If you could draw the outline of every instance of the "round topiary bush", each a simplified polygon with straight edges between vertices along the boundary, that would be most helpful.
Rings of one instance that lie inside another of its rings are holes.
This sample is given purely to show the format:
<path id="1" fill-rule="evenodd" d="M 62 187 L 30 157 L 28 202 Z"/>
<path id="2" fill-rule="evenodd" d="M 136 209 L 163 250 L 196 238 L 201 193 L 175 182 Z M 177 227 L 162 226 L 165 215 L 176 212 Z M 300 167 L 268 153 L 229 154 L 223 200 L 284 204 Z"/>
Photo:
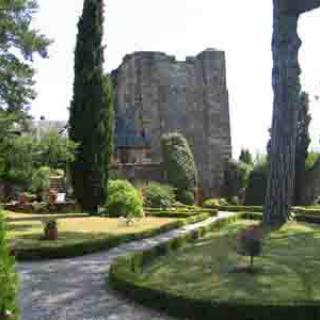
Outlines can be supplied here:
<path id="1" fill-rule="evenodd" d="M 176 190 L 177 200 L 186 204 L 194 204 L 197 185 L 197 171 L 193 155 L 187 140 L 179 133 L 170 133 L 162 136 L 161 142 L 164 167 L 169 184 L 173 186 Z"/>
<path id="2" fill-rule="evenodd" d="M 175 191 L 173 187 L 169 185 L 162 184 L 155 182 L 150 182 L 144 189 L 144 202 L 147 207 L 156 208 L 166 208 L 171 207 L 174 205 L 175 201 Z"/>
<path id="3" fill-rule="evenodd" d="M 111 180 L 108 184 L 108 196 L 106 204 L 106 209 L 108 216 L 113 217 L 129 217 L 127 216 L 136 217 L 142 217 L 144 214 L 143 205 L 143 201 L 142 197 L 140 193 L 129 181 L 123 180 Z"/>

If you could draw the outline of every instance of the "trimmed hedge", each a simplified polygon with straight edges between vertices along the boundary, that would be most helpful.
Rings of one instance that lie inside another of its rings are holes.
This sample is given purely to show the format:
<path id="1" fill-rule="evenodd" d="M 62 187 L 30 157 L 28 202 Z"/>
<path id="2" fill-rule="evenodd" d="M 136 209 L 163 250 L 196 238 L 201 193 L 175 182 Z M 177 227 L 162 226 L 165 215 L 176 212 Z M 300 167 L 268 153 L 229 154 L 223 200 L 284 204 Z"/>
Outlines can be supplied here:
<path id="1" fill-rule="evenodd" d="M 205 220 L 213 214 L 206 212 L 194 216 L 176 221 L 163 226 L 136 234 L 130 234 L 112 237 L 107 239 L 97 239 L 80 243 L 67 245 L 62 247 L 42 248 L 41 247 L 29 249 L 18 249 L 12 248 L 12 251 L 18 260 L 25 261 L 52 259 L 59 259 L 80 256 L 100 251 L 109 249 L 124 243 L 154 236 L 173 229 L 182 227 L 188 224 L 191 224 Z"/>
<path id="2" fill-rule="evenodd" d="M 175 208 L 175 210 L 170 209 L 166 209 L 146 208 L 145 210 L 146 214 L 155 217 L 164 217 L 179 218 L 183 218 L 190 217 L 203 213 L 210 213 L 211 216 L 216 216 L 218 212 L 216 209 L 211 209 L 195 208 L 191 209 Z"/>
<path id="3" fill-rule="evenodd" d="M 260 214 L 263 210 L 263 207 L 261 206 L 219 206 L 217 209 L 220 211 L 240 212 L 260 212 Z"/>
<path id="4" fill-rule="evenodd" d="M 192 231 L 168 242 L 160 244 L 151 249 L 131 254 L 117 258 L 115 262 L 111 267 L 109 273 L 109 280 L 112 287 L 133 300 L 142 304 L 156 309 L 181 319 L 195 319 L 208 320 L 217 319 L 240 320 L 279 320 L 288 319 L 292 320 L 313 319 L 320 319 L 320 307 L 315 303 L 308 303 L 304 302 L 285 306 L 265 305 L 242 304 L 235 302 L 227 302 L 209 301 L 177 295 L 145 286 L 140 280 L 140 275 L 143 271 L 144 266 L 150 263 L 156 258 L 160 256 L 166 255 L 180 248 L 188 242 L 196 240 L 205 235 L 205 233 L 241 218 L 257 218 L 257 214 L 246 213 L 242 214 L 240 213 L 232 217 L 219 220 L 214 224 Z"/>
<path id="5" fill-rule="evenodd" d="M 10 251 L 8 246 L 7 233 L 7 228 L 3 211 L 0 211 L 0 319 L 9 319 L 6 315 L 8 313 L 12 315 L 10 319 L 15 320 L 18 319 L 18 313 L 17 302 L 16 297 L 18 293 L 18 279 L 15 267 L 15 262 L 14 258 L 10 255 Z"/>
<path id="6" fill-rule="evenodd" d="M 20 213 L 31 213 L 48 214 L 52 213 L 56 214 L 60 213 L 62 214 L 72 212 L 81 212 L 81 211 L 78 204 L 74 202 L 72 202 L 56 203 L 51 205 L 44 202 L 40 203 L 39 202 L 35 202 L 33 203 L 28 203 L 24 205 L 19 205 L 18 203 L 12 204 L 4 204 L 3 206 L 5 210 Z"/>

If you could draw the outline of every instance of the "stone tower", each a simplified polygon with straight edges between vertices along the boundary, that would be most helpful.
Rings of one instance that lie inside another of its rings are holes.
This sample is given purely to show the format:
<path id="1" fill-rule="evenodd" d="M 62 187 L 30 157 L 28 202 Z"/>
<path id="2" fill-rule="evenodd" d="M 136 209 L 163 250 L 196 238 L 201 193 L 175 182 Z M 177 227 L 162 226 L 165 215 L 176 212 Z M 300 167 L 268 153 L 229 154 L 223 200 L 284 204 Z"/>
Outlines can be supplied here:
<path id="1" fill-rule="evenodd" d="M 188 57 L 184 62 L 178 61 L 173 57 L 159 52 L 137 52 L 126 56 L 119 68 L 112 73 L 114 88 L 116 126 L 115 131 L 115 144 L 119 147 L 132 147 L 145 144 L 151 145 L 151 159 L 155 162 L 161 162 L 160 138 L 163 133 L 178 131 L 184 134 L 188 140 L 193 151 L 199 174 L 199 186 L 207 196 L 217 196 L 221 194 L 223 185 L 225 161 L 231 158 L 231 145 L 229 111 L 228 94 L 226 83 L 226 68 L 225 55 L 223 51 L 209 49 L 202 52 L 195 57 Z"/>

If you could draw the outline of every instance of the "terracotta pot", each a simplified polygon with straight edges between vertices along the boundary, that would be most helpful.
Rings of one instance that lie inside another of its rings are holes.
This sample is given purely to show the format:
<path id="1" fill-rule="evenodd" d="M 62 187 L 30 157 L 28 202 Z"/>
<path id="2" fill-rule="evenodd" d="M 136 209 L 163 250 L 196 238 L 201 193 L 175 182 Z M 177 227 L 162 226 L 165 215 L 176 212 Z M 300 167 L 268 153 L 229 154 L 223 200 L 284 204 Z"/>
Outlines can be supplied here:
<path id="1" fill-rule="evenodd" d="M 49 228 L 45 230 L 45 240 L 53 241 L 58 239 L 58 229 L 56 228 Z"/>

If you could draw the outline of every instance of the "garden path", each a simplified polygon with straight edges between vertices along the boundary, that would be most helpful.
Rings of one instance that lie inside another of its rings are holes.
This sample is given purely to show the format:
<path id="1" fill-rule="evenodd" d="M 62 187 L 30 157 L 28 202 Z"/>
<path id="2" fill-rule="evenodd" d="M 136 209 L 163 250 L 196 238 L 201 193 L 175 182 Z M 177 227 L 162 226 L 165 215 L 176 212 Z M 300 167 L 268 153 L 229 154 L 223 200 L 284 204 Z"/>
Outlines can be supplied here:
<path id="1" fill-rule="evenodd" d="M 211 224 L 218 220 L 228 217 L 235 213 L 220 212 L 217 217 L 213 217 L 201 222 L 190 225 L 149 238 L 124 244 L 110 250 L 98 253 L 75 258 L 34 262 L 26 262 L 18 264 L 18 268 L 21 278 L 20 306 L 23 320 L 148 320 L 168 320 L 172 318 L 131 302 L 121 297 L 109 287 L 106 281 L 109 269 L 114 259 L 129 252 L 150 248 L 158 244 L 177 237 L 205 225 Z"/>

